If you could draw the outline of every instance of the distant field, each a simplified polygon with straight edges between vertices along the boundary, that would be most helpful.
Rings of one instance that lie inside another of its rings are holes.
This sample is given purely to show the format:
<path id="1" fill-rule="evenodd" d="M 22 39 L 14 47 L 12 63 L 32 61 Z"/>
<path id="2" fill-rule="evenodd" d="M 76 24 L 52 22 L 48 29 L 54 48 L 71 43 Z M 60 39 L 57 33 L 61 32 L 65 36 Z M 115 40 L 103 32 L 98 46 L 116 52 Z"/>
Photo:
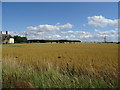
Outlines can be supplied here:
<path id="1" fill-rule="evenodd" d="M 99 88 L 106 87 L 104 88 L 111 87 L 117 87 L 117 83 L 118 76 L 117 78 L 118 72 L 118 44 L 110 43 L 58 43 L 32 43 L 30 44 L 14 44 L 4 45 L 2 46 L 3 54 L 2 52 L 3 62 L 3 87 L 13 87 L 18 88 L 22 87 L 29 88 L 48 88 L 55 87 L 64 88 L 62 87 L 68 88 L 72 88 L 70 87 L 77 88 L 89 88 L 87 87 L 95 88 Z"/>

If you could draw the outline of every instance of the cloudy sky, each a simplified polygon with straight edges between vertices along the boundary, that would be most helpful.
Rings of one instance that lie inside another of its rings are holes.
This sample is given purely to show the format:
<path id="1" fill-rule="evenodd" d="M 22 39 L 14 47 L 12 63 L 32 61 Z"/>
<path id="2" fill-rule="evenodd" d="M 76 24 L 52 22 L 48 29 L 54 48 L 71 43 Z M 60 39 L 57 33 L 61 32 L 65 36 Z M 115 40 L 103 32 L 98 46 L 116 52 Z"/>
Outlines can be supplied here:
<path id="1" fill-rule="evenodd" d="M 25 36 L 25 33 L 28 33 L 27 38 L 30 39 L 61 39 L 76 40 L 80 40 L 84 42 L 89 42 L 100 41 L 98 42 L 104 41 L 104 36 L 108 37 L 107 38 L 107 41 L 118 41 L 118 3 L 116 2 L 90 2 L 75 2 L 77 3 L 69 2 L 30 2 L 15 2 L 3 2 L 2 6 L 3 12 L 2 11 L 3 19 L 3 24 L 2 22 L 3 28 L 3 32 L 8 31 L 12 35 L 18 35 Z"/>

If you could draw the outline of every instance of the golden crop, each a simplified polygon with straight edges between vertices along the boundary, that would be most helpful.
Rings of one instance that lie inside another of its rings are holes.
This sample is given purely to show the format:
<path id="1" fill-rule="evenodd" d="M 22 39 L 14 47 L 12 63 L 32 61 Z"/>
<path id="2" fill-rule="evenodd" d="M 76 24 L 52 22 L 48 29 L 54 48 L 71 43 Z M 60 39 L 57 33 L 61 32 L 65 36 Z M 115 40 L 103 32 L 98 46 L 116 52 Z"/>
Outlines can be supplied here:
<path id="1" fill-rule="evenodd" d="M 30 65 L 34 66 L 39 67 L 45 66 L 49 64 L 53 66 L 54 67 L 58 67 L 62 68 L 66 67 L 66 63 L 67 64 L 71 67 L 73 66 L 77 69 L 76 70 L 80 68 L 84 70 L 95 72 L 103 71 L 108 72 L 116 72 L 118 65 L 118 44 L 99 43 L 73 43 L 71 44 L 67 43 L 63 44 L 51 43 L 36 43 L 32 44 L 21 44 L 7 45 L 3 45 L 3 60 L 9 58 L 15 59 L 16 61 L 21 63 L 23 64 Z"/>
<path id="2" fill-rule="evenodd" d="M 30 43 L 28 44 L 12 44 L 4 45 L 2 46 L 2 50 L 3 80 L 3 87 L 71 87 L 89 87 L 90 83 L 90 87 L 116 87 L 116 85 L 118 77 L 118 44 L 110 43 Z M 72 73 L 73 75 L 74 76 L 70 77 L 69 77 L 65 74 L 66 72 L 71 75 Z M 82 77 L 83 76 L 87 77 L 81 84 Z M 51 75 L 51 70 L 49 73 L 49 68 L 52 68 L 53 77 Z M 59 79 L 60 80 L 59 84 L 57 84 Z M 70 81 L 73 80 L 74 84 Z M 54 69 L 55 71 L 57 73 L 54 73 Z M 88 79 L 90 81 L 85 81 Z M 75 79 L 73 78 L 71 77 L 75 77 Z M 26 86 L 24 86 L 24 82 Z M 84 86 L 84 85 L 88 85 L 88 86 Z M 40 77 L 41 75 L 42 79 Z M 96 79 L 96 81 L 93 80 Z M 45 82 L 47 81 L 48 83 Z M 34 82 L 39 82 L 37 83 Z"/>

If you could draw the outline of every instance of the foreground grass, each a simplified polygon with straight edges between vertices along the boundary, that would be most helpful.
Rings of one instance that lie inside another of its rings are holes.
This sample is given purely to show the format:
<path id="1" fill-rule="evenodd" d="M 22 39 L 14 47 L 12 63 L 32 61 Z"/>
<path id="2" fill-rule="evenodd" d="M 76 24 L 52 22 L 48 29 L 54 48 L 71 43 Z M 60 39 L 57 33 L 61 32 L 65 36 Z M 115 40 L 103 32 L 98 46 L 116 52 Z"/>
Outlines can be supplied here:
<path id="1" fill-rule="evenodd" d="M 12 62 L 5 62 L 5 59 L 4 62 L 3 68 L 4 68 L 2 75 L 3 75 L 3 88 L 117 88 L 117 79 L 115 79 L 103 76 L 104 77 L 97 77 L 93 75 L 93 77 L 91 74 L 91 76 L 87 74 L 86 75 L 83 73 L 78 73 L 74 71 L 74 68 L 69 70 L 67 66 L 65 70 L 64 68 L 64 71 L 60 71 L 57 67 L 57 69 L 52 68 L 52 66 L 48 65 L 46 69 L 41 69 L 37 67 L 38 68 L 31 66 L 23 66 L 22 64 L 18 63 L 13 59 Z"/>
<path id="2" fill-rule="evenodd" d="M 117 81 L 118 77 L 117 60 L 118 56 L 117 55 L 117 49 L 118 49 L 116 44 L 106 44 L 83 43 L 79 44 L 24 44 L 4 45 L 3 48 L 3 74 L 2 72 L 3 80 L 3 88 L 114 88 L 118 86 L 118 82 Z"/>

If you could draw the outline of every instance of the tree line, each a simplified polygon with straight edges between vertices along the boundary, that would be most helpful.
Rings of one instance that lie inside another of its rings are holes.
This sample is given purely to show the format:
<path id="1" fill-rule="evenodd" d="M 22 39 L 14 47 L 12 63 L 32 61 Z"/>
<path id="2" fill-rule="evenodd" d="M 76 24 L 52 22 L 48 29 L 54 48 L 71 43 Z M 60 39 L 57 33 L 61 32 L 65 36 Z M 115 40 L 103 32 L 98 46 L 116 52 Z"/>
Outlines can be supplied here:
<path id="1" fill-rule="evenodd" d="M 50 43 L 54 42 L 59 43 L 70 42 L 68 43 L 75 42 L 82 42 L 78 40 L 41 40 L 35 39 L 37 40 L 33 39 L 35 40 L 27 40 L 27 38 L 26 37 L 22 37 L 17 35 L 18 36 L 14 36 L 14 39 L 15 43 L 47 43 L 52 42 Z"/>

